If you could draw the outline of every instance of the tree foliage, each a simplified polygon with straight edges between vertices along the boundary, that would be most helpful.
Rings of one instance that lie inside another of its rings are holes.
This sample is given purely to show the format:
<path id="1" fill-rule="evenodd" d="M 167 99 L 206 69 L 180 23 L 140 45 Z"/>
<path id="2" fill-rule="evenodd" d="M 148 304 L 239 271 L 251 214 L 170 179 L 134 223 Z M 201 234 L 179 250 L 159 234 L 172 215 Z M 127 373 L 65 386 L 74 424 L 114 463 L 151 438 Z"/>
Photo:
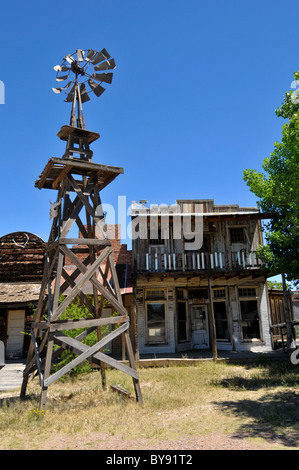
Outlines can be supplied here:
<path id="1" fill-rule="evenodd" d="M 265 158 L 262 166 L 266 174 L 250 169 L 244 170 L 244 179 L 252 192 L 259 198 L 257 203 L 262 212 L 275 212 L 276 216 L 265 225 L 265 246 L 259 248 L 259 254 L 272 274 L 284 273 L 288 281 L 297 283 L 299 278 L 299 157 L 299 101 L 297 92 L 288 91 L 285 95 L 282 105 L 276 111 L 276 115 L 288 121 L 282 126 L 282 137 L 281 142 L 275 142 L 273 151 L 269 157 Z M 295 72 L 294 76 L 295 80 L 299 80 L 299 72 Z"/>

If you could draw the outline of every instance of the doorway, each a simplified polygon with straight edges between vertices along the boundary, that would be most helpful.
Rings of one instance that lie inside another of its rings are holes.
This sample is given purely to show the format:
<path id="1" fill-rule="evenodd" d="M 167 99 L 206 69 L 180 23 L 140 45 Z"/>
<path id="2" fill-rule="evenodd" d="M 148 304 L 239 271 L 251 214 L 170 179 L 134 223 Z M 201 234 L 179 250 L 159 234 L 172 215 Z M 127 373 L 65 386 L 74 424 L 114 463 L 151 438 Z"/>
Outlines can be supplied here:
<path id="1" fill-rule="evenodd" d="M 192 349 L 207 349 L 210 347 L 209 340 L 209 332 L 208 323 L 207 306 L 205 305 L 191 305 L 191 317 L 192 339 Z"/>
<path id="2" fill-rule="evenodd" d="M 13 358 L 22 358 L 23 356 L 24 335 L 25 325 L 25 310 L 7 310 L 7 333 L 6 352 L 6 356 L 8 359 Z"/>

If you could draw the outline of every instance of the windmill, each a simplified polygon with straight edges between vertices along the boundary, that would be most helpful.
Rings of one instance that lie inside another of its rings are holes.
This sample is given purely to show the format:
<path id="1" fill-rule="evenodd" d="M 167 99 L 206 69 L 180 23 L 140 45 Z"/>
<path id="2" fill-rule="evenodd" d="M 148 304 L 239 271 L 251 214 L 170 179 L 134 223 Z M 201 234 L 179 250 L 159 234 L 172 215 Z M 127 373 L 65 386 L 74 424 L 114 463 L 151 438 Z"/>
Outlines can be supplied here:
<path id="1" fill-rule="evenodd" d="M 100 367 L 102 376 L 102 383 L 105 388 L 105 364 L 120 370 L 132 377 L 137 401 L 142 402 L 140 383 L 129 333 L 130 319 L 128 313 L 123 304 L 113 257 L 112 244 L 105 231 L 105 213 L 103 212 L 100 191 L 113 181 L 117 176 L 123 173 L 123 168 L 104 165 L 92 162 L 92 151 L 89 145 L 100 137 L 98 133 L 86 130 L 84 121 L 82 104 L 89 100 L 91 95 L 101 96 L 105 89 L 101 83 L 112 83 L 112 73 L 107 71 L 115 68 L 115 62 L 104 48 L 100 53 L 90 49 L 84 50 L 78 49 L 75 53 L 66 55 L 61 64 L 54 67 L 57 82 L 67 82 L 60 87 L 53 89 L 55 93 L 66 93 L 65 101 L 72 103 L 70 124 L 62 126 L 57 135 L 61 140 L 66 142 L 66 148 L 62 158 L 51 157 L 34 185 L 39 189 L 49 189 L 57 191 L 56 202 L 51 203 L 50 216 L 53 221 L 45 252 L 44 271 L 38 304 L 31 326 L 31 338 L 21 391 L 21 397 L 25 396 L 29 378 L 38 374 L 41 390 L 40 407 L 45 408 L 48 388 L 54 382 L 86 359 Z M 129 367 L 104 353 L 103 347 L 121 335 L 126 348 L 129 363 Z M 77 298 L 89 311 L 91 317 L 65 321 L 62 316 L 66 309 Z M 52 363 L 65 349 L 75 353 L 77 357 L 52 374 Z M 98 340 L 93 346 L 88 346 L 82 342 L 93 330 L 97 330 Z M 102 317 L 104 301 L 108 302 L 117 315 L 107 318 Z M 74 338 L 67 335 L 64 331 L 81 328 L 81 333 Z M 81 235 L 77 238 L 70 238 L 70 231 L 76 225 Z M 65 265 L 67 259 L 74 267 L 72 273 L 68 272 Z M 102 327 L 109 325 L 110 333 L 102 337 Z M 116 390 L 123 391 L 121 387 L 115 386 Z"/>
<path id="2" fill-rule="evenodd" d="M 90 100 L 90 94 L 94 93 L 99 98 L 105 90 L 101 83 L 112 84 L 113 72 L 106 72 L 116 68 L 115 61 L 104 48 L 100 53 L 90 49 L 85 50 L 77 49 L 77 51 L 64 57 L 62 64 L 54 67 L 57 82 L 67 82 L 60 87 L 53 88 L 54 93 L 66 93 L 65 102 L 73 102 L 70 125 L 85 128 L 83 113 L 81 104 Z M 77 124 L 75 111 L 76 103 L 78 111 Z"/>

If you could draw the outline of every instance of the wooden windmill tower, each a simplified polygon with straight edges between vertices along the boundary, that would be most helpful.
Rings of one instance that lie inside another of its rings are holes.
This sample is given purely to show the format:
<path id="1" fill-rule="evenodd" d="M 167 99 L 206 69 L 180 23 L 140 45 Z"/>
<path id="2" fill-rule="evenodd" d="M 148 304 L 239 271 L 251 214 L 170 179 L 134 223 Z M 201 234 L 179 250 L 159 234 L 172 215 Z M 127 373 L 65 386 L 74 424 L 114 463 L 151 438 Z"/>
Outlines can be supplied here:
<path id="1" fill-rule="evenodd" d="M 53 89 L 55 93 L 66 92 L 66 101 L 72 103 L 70 125 L 63 126 L 57 136 L 67 144 L 62 158 L 50 158 L 35 185 L 38 189 L 47 188 L 57 192 L 56 202 L 52 204 L 50 211 L 53 221 L 45 255 L 44 272 L 38 305 L 32 324 L 30 344 L 20 397 L 25 397 L 29 377 L 38 373 L 41 389 L 40 407 L 45 407 L 48 387 L 56 380 L 86 359 L 101 366 L 103 384 L 105 380 L 105 364 L 117 368 L 132 377 L 137 401 L 142 403 L 142 395 L 129 334 L 129 316 L 123 305 L 112 253 L 112 245 L 105 232 L 105 219 L 99 192 L 123 172 L 122 168 L 93 163 L 90 144 L 99 138 L 99 134 L 86 130 L 83 116 L 82 103 L 88 101 L 91 92 L 99 96 L 105 91 L 102 82 L 112 83 L 112 73 L 107 71 L 115 68 L 115 63 L 104 48 L 100 53 L 90 50 L 78 50 L 65 57 L 61 65 L 55 67 L 57 81 L 69 80 L 65 86 Z M 129 361 L 128 366 L 104 354 L 102 348 L 119 335 L 123 335 Z M 79 298 L 91 313 L 91 318 L 75 320 L 63 320 L 59 318 L 75 298 Z M 56 372 L 51 374 L 53 360 L 66 349 L 76 353 L 76 358 Z M 119 315 L 108 318 L 101 318 L 104 298 Z M 95 329 L 98 334 L 98 341 L 92 347 L 81 343 Z M 63 331 L 79 328 L 84 331 L 75 338 L 68 337 Z M 64 268 L 66 258 L 70 259 L 75 268 L 71 276 Z M 73 226 L 77 226 L 81 234 L 81 238 L 70 238 L 69 233 Z M 101 328 L 105 325 L 110 325 L 111 332 L 102 338 Z M 91 284 L 93 296 L 87 296 L 84 289 L 87 283 Z M 96 238 L 96 231 L 102 235 Z M 82 260 L 82 253 L 87 256 Z M 64 300 L 59 304 L 62 295 Z"/>

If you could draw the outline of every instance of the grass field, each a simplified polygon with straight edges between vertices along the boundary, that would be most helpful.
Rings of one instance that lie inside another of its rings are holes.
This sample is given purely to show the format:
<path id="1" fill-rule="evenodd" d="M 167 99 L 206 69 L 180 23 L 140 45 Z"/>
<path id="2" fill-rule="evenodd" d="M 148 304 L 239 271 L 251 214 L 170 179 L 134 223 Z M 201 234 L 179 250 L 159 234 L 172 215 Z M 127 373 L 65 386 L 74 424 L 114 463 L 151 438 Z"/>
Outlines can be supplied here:
<path id="1" fill-rule="evenodd" d="M 176 441 L 188 446 L 188 439 L 201 438 L 207 440 L 216 436 L 231 438 L 236 442 L 243 442 L 263 448 L 284 449 L 295 449 L 299 447 L 299 367 L 286 361 L 240 364 L 206 361 L 189 367 L 148 368 L 139 370 L 144 404 L 140 405 L 132 400 L 127 400 L 111 390 L 110 384 L 118 384 L 134 393 L 131 378 L 115 370 L 107 370 L 108 390 L 102 391 L 100 373 L 97 371 L 56 382 L 49 388 L 47 405 L 43 416 L 39 412 L 39 400 L 40 388 L 36 378 L 28 386 L 28 399 L 20 401 L 16 392 L 9 397 L 0 399 L 0 449 L 46 449 L 101 448 L 148 449 L 167 444 L 175 449 Z M 216 439 L 214 447 L 218 448 Z"/>

